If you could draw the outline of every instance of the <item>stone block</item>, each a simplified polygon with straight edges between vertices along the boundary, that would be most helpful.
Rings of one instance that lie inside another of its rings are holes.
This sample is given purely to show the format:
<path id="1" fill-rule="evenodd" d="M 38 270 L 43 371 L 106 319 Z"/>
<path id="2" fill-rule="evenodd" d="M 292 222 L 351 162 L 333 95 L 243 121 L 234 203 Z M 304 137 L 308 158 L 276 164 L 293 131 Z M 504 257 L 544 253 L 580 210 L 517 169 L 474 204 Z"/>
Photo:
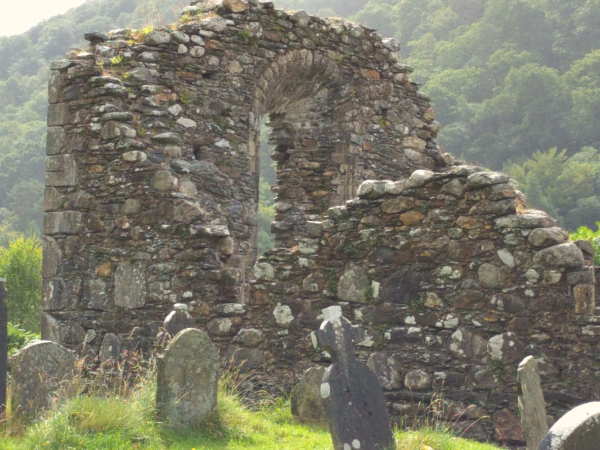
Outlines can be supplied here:
<path id="1" fill-rule="evenodd" d="M 552 227 L 548 228 L 536 228 L 529 234 L 528 239 L 531 244 L 536 247 L 547 247 L 556 245 L 561 244 L 565 242 L 569 239 L 568 235 L 565 231 L 558 227 Z"/>
<path id="2" fill-rule="evenodd" d="M 77 186 L 77 166 L 73 155 L 58 155 L 56 156 L 46 156 L 46 175 L 45 184 L 49 187 L 62 187 Z"/>
<path id="3" fill-rule="evenodd" d="M 257 329 L 241 329 L 235 337 L 233 338 L 232 343 L 235 343 L 243 345 L 247 347 L 257 347 L 261 345 L 265 340 L 263 332 Z"/>
<path id="4" fill-rule="evenodd" d="M 61 75 L 59 71 L 52 71 L 50 75 L 48 86 L 48 102 L 51 104 L 57 103 L 60 98 L 60 92 L 63 86 Z"/>
<path id="5" fill-rule="evenodd" d="M 45 236 L 43 239 L 43 254 L 42 277 L 45 279 L 53 278 L 57 276 L 59 269 L 62 265 L 62 250 L 56 240 L 49 236 Z"/>
<path id="6" fill-rule="evenodd" d="M 525 435 L 520 421 L 518 417 L 508 409 L 503 409 L 493 414 L 492 419 L 496 434 L 496 438 L 505 445 L 517 445 L 525 443 Z"/>
<path id="7" fill-rule="evenodd" d="M 48 235 L 69 234 L 78 234 L 81 229 L 83 221 L 82 215 L 80 212 L 72 211 L 66 211 L 62 212 L 46 212 L 44 216 L 44 233 Z"/>
<path id="8" fill-rule="evenodd" d="M 367 361 L 367 365 L 377 376 L 382 386 L 386 390 L 390 390 L 401 389 L 403 386 L 403 380 L 402 367 L 397 357 L 392 354 L 381 352 L 374 352 L 369 357 Z"/>
<path id="9" fill-rule="evenodd" d="M 366 293 L 370 285 L 368 278 L 363 269 L 358 266 L 349 263 L 346 267 L 344 272 L 339 280 L 337 288 L 337 298 L 341 301 L 346 301 L 356 303 L 365 303 L 368 301 Z"/>
<path id="10" fill-rule="evenodd" d="M 510 364 L 522 360 L 525 350 L 524 346 L 514 333 L 510 332 L 508 332 L 494 336 L 488 340 L 487 349 L 492 360 L 500 362 L 504 364 Z"/>
<path id="11" fill-rule="evenodd" d="M 47 124 L 49 127 L 62 126 L 67 125 L 71 122 L 72 116 L 68 104 L 62 103 L 58 103 L 49 105 L 48 109 Z"/>
<path id="12" fill-rule="evenodd" d="M 127 309 L 136 309 L 144 307 L 146 304 L 148 291 L 147 290 L 147 276 L 146 271 L 141 264 L 135 264 L 126 263 L 118 267 L 115 272 L 114 306 Z"/>
<path id="13" fill-rule="evenodd" d="M 42 311 L 41 326 L 41 339 L 55 342 L 60 343 L 60 325 L 57 319 L 56 319 L 50 314 Z"/>
<path id="14" fill-rule="evenodd" d="M 573 287 L 573 293 L 575 301 L 575 305 L 574 310 L 576 314 L 589 315 L 593 315 L 595 311 L 596 306 L 595 295 L 595 286 L 592 284 L 581 284 Z"/>
<path id="15" fill-rule="evenodd" d="M 59 311 L 67 309 L 72 306 L 73 303 L 69 297 L 66 285 L 63 279 L 57 278 L 47 279 L 42 280 L 42 292 L 41 305 L 43 311 Z"/>
<path id="16" fill-rule="evenodd" d="M 70 381 L 77 373 L 75 356 L 65 348 L 55 342 L 47 341 L 39 341 L 28 345 L 15 354 L 11 359 L 11 366 L 12 384 L 11 395 L 12 413 L 16 416 L 33 418 L 52 406 L 53 402 L 52 396 L 64 382 Z"/>
<path id="17" fill-rule="evenodd" d="M 581 268 L 584 263 L 583 255 L 580 249 L 573 243 L 565 243 L 546 248 L 534 254 L 534 263 L 550 268 L 575 269 Z"/>
<path id="18" fill-rule="evenodd" d="M 46 155 L 50 156 L 55 155 L 62 153 L 65 149 L 67 138 L 66 133 L 62 127 L 51 127 L 47 129 L 46 148 Z"/>
<path id="19" fill-rule="evenodd" d="M 107 283 L 101 279 L 91 279 L 86 282 L 86 285 L 84 291 L 84 298 L 83 302 L 87 309 L 105 311 L 109 311 L 114 309 L 114 304 L 112 296 L 109 293 Z"/>
<path id="20" fill-rule="evenodd" d="M 305 372 L 300 382 L 293 389 L 291 395 L 291 408 L 292 414 L 298 421 L 313 422 L 323 422 L 327 421 L 327 413 L 320 391 L 321 382 L 326 370 L 324 367 L 312 367 Z"/>
<path id="21" fill-rule="evenodd" d="M 478 276 L 480 285 L 485 288 L 494 289 L 500 289 L 504 286 L 505 278 L 504 271 L 499 267 L 493 264 L 487 263 L 483 263 L 478 270 Z"/>
<path id="22" fill-rule="evenodd" d="M 166 348 L 163 355 L 158 358 L 157 371 L 157 388 L 156 401 L 158 417 L 164 423 L 175 428 L 192 428 L 197 426 L 208 416 L 214 412 L 217 406 L 217 395 L 219 372 L 219 357 L 216 349 L 206 334 L 198 329 L 186 329 L 177 334 Z"/>

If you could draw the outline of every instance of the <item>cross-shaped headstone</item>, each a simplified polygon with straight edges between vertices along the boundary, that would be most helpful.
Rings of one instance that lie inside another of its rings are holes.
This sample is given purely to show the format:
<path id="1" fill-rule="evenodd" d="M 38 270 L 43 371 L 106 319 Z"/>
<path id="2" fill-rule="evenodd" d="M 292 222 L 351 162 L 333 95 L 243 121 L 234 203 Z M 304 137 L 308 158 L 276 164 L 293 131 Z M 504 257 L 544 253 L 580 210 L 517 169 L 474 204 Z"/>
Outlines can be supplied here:
<path id="1" fill-rule="evenodd" d="M 353 325 L 343 317 L 340 306 L 333 306 L 323 310 L 324 321 L 318 331 L 313 332 L 311 336 L 314 347 L 323 349 L 331 355 L 332 363 L 323 376 L 320 392 L 329 413 L 329 427 L 335 450 L 346 450 L 363 449 L 374 450 L 390 449 L 394 447 L 394 438 L 390 428 L 390 419 L 387 413 L 382 388 L 377 377 L 364 362 L 355 359 L 355 346 L 365 338 L 362 329 Z"/>
<path id="2" fill-rule="evenodd" d="M 7 295 L 5 288 L 6 279 L 0 279 L 0 417 L 5 414 L 6 406 L 6 398 L 7 392 L 6 388 L 7 378 L 7 354 L 8 350 L 7 346 L 8 340 L 7 332 L 8 314 L 7 306 L 5 302 Z"/>

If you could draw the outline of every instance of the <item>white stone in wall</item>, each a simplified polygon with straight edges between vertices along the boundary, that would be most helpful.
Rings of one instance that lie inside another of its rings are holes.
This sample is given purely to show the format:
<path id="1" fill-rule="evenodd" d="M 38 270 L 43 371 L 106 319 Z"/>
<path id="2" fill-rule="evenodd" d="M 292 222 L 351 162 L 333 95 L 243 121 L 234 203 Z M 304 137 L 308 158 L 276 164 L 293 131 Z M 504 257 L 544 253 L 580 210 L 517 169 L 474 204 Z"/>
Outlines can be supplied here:
<path id="1" fill-rule="evenodd" d="M 290 324 L 294 319 L 291 309 L 289 306 L 280 304 L 279 302 L 273 312 L 273 315 L 278 325 L 282 326 L 286 326 Z"/>

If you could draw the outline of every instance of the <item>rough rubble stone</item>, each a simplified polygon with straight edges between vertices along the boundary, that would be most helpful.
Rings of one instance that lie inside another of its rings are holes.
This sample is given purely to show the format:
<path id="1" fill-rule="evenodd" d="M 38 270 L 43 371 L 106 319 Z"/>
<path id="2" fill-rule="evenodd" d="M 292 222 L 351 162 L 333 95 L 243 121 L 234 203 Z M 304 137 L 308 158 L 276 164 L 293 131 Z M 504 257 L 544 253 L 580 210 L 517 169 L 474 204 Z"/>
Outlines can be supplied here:
<path id="1" fill-rule="evenodd" d="M 168 44 L 171 42 L 171 37 L 170 33 L 157 31 L 151 31 L 146 35 L 145 40 L 146 45 L 153 46 Z"/>
<path id="2" fill-rule="evenodd" d="M 401 371 L 402 367 L 395 355 L 381 352 L 375 352 L 370 355 L 367 361 L 368 366 L 377 376 L 383 388 L 387 390 L 393 390 L 402 388 L 403 384 L 403 379 Z"/>
<path id="3" fill-rule="evenodd" d="M 525 437 L 523 429 L 519 419 L 513 412 L 505 408 L 493 414 L 492 419 L 496 432 L 496 436 L 498 440 L 505 444 L 523 444 L 525 441 Z"/>
<path id="4" fill-rule="evenodd" d="M 564 243 L 569 239 L 567 233 L 563 230 L 558 227 L 552 227 L 550 228 L 538 228 L 533 230 L 529 235 L 528 239 L 531 244 L 536 247 L 547 247 Z"/>
<path id="5" fill-rule="evenodd" d="M 176 428 L 191 428 L 199 425 L 206 417 L 214 412 L 217 406 L 217 400 L 219 369 L 219 355 L 206 333 L 194 328 L 181 331 L 174 337 L 158 360 L 157 369 L 157 389 L 156 394 L 157 414 L 162 422 Z"/>
<path id="6" fill-rule="evenodd" d="M 514 363 L 522 359 L 525 348 L 523 344 L 518 339 L 516 335 L 512 332 L 508 332 L 494 336 L 489 339 L 487 346 L 488 352 L 492 360 L 502 362 L 500 363 L 507 364 Z"/>
<path id="7" fill-rule="evenodd" d="M 338 283 L 337 290 L 337 296 L 339 300 L 344 301 L 360 303 L 364 303 L 367 301 L 366 290 L 369 286 L 369 281 L 365 273 L 360 267 L 349 265 L 346 268 Z"/>
<path id="8" fill-rule="evenodd" d="M 291 407 L 292 415 L 297 419 L 301 421 L 312 422 L 323 422 L 327 421 L 327 413 L 320 391 L 321 381 L 327 369 L 323 367 L 312 367 L 305 372 L 300 382 L 294 386 L 291 395 Z"/>
<path id="9" fill-rule="evenodd" d="M 73 379 L 76 373 L 76 360 L 75 355 L 56 342 L 44 341 L 39 341 L 28 345 L 12 356 L 11 361 L 11 402 L 13 414 L 17 416 L 34 417 L 52 405 L 52 394 L 56 392 L 62 383 Z"/>
<path id="10" fill-rule="evenodd" d="M 534 262 L 548 268 L 578 269 L 582 267 L 584 263 L 583 255 L 580 249 L 573 243 L 565 243 L 546 248 L 538 252 L 534 256 Z"/>

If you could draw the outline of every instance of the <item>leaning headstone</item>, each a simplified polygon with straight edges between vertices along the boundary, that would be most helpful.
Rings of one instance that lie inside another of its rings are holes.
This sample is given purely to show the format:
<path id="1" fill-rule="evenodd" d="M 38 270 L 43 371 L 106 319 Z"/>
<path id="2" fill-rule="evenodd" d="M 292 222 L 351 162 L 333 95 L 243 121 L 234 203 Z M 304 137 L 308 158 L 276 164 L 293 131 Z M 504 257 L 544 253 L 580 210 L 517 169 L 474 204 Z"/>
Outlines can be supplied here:
<path id="1" fill-rule="evenodd" d="M 331 355 L 332 365 L 325 371 L 320 388 L 320 393 L 328 411 L 329 428 L 335 450 L 372 449 L 389 449 L 394 447 L 394 439 L 391 429 L 382 388 L 377 377 L 364 362 L 355 359 L 355 346 L 364 336 L 361 328 L 353 326 L 342 314 L 340 306 L 333 306 L 323 310 L 324 321 L 319 330 L 310 334 L 314 348 L 323 348 Z"/>
<path id="2" fill-rule="evenodd" d="M 570 411 L 554 424 L 543 439 L 537 450 L 594 450 L 600 448 L 600 402 L 592 402 L 578 406 Z"/>
<path id="3" fill-rule="evenodd" d="M 77 372 L 75 356 L 61 345 L 50 341 L 39 341 L 28 345 L 16 353 L 11 359 L 11 397 L 12 413 L 17 416 L 28 417 L 33 417 L 43 410 L 51 406 L 52 395 L 60 388 L 62 384 L 73 379 Z"/>
<path id="4" fill-rule="evenodd" d="M 320 393 L 320 386 L 324 375 L 327 370 L 323 367 L 312 367 L 305 372 L 301 381 L 293 389 L 291 395 L 291 410 L 292 414 L 297 420 L 309 422 L 323 422 L 327 421 L 327 415 L 324 403 Z"/>
<path id="5" fill-rule="evenodd" d="M 518 405 L 527 445 L 527 450 L 536 450 L 544 437 L 548 431 L 546 415 L 546 408 L 536 361 L 533 356 L 528 356 L 518 365 L 517 376 L 521 389 L 518 398 Z"/>
<path id="6" fill-rule="evenodd" d="M 5 288 L 6 279 L 0 279 L 0 419 L 4 414 L 6 409 L 7 379 L 7 366 L 8 344 L 8 338 L 7 327 L 8 323 L 7 312 L 8 314 L 7 306 L 4 300 L 6 299 L 7 295 Z"/>
<path id="7" fill-rule="evenodd" d="M 217 351 L 207 335 L 198 329 L 189 328 L 178 333 L 169 344 L 162 355 L 158 358 L 157 371 L 157 386 L 156 401 L 159 418 L 165 423 L 173 427 L 189 428 L 196 426 L 216 409 L 217 403 L 217 389 L 219 374 L 219 359 Z"/>

